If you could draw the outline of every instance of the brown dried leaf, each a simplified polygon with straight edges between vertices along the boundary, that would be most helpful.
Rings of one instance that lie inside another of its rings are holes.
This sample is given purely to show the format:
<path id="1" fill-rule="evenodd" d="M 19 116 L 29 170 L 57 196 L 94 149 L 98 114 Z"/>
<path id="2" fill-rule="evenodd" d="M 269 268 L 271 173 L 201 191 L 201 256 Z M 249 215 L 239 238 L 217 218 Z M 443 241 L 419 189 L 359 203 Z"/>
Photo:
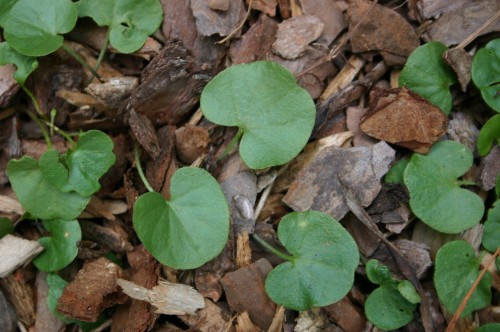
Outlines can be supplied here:
<path id="1" fill-rule="evenodd" d="M 387 7 L 365 0 L 352 0 L 348 10 L 349 20 L 350 18 L 349 28 L 352 33 L 350 39 L 353 52 L 359 53 L 375 51 L 380 53 L 384 59 L 387 65 L 404 65 L 408 56 L 414 49 L 420 45 L 419 39 L 410 23 L 395 11 Z"/>
<path id="2" fill-rule="evenodd" d="M 74 280 L 67 285 L 58 301 L 57 311 L 69 318 L 76 319 L 88 322 L 95 322 L 103 310 L 118 303 L 124 303 L 126 300 L 126 296 L 120 292 L 115 281 L 122 276 L 123 272 L 121 268 L 116 264 L 103 257 L 91 262 L 86 262 L 81 270 L 79 270 Z"/>
<path id="3" fill-rule="evenodd" d="M 376 95 L 371 102 L 370 109 L 366 115 L 362 118 L 360 127 L 362 131 L 371 136 L 387 142 L 405 147 L 419 153 L 427 153 L 434 142 L 446 133 L 447 123 L 447 117 L 438 107 L 434 106 L 416 94 L 404 87 L 401 90 L 397 89 L 381 92 Z"/>
<path id="4" fill-rule="evenodd" d="M 278 25 L 276 40 L 272 45 L 272 49 L 274 53 L 279 55 L 286 59 L 291 60 L 295 59 L 301 55 L 309 44 L 320 36 L 323 30 L 324 25 L 318 17 L 313 15 L 301 15 L 284 21 Z"/>
<path id="5" fill-rule="evenodd" d="M 345 149 L 332 146 L 322 149 L 314 156 L 312 160 L 299 174 L 291 186 L 283 201 L 296 211 L 305 211 L 310 209 L 322 211 L 329 214 L 337 220 L 341 220 L 349 210 L 346 200 L 343 185 L 348 186 L 363 206 L 369 206 L 381 189 L 380 179 L 388 170 L 391 163 L 395 157 L 395 151 L 384 142 L 380 142 L 370 148 L 364 147 L 357 147 Z"/>

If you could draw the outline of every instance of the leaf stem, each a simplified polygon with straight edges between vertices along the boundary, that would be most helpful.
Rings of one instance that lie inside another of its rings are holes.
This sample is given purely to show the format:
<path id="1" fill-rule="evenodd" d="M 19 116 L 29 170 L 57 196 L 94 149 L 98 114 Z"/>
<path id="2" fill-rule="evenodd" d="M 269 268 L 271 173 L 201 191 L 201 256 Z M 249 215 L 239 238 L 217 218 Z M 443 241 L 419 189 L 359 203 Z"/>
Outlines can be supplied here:
<path id="1" fill-rule="evenodd" d="M 52 147 L 51 139 L 50 138 L 49 133 L 45 127 L 44 123 L 34 114 L 28 111 L 29 112 L 26 112 L 29 116 L 37 125 L 39 127 L 46 142 L 48 149 L 51 149 Z"/>
<path id="2" fill-rule="evenodd" d="M 288 261 L 293 261 L 293 256 L 289 255 L 288 255 L 280 251 L 269 244 L 259 236 L 257 234 L 253 234 L 252 236 L 254 240 L 256 240 L 259 244 L 265 248 L 265 249 L 281 258 L 282 258 Z"/>
<path id="3" fill-rule="evenodd" d="M 43 114 L 38 104 L 38 102 L 32 92 L 27 88 L 23 85 L 21 85 L 21 87 L 23 90 L 28 96 L 31 100 L 34 106 L 37 113 L 43 116 Z"/>
<path id="4" fill-rule="evenodd" d="M 150 184 L 147 179 L 144 173 L 140 162 L 139 153 L 139 148 L 138 144 L 135 144 L 134 150 L 136 166 L 137 169 L 140 177 L 145 186 L 149 192 L 155 192 L 155 191 Z"/>
<path id="5" fill-rule="evenodd" d="M 103 46 L 102 47 L 99 55 L 94 68 L 96 74 L 103 60 L 107 49 L 110 42 L 110 30 L 108 29 L 106 36 L 106 38 Z M 94 77 L 95 77 L 93 71 L 92 74 L 88 81 L 87 80 L 87 85 L 91 83 Z"/>
<path id="6" fill-rule="evenodd" d="M 101 80 L 101 76 L 88 64 L 84 61 L 82 57 L 75 52 L 69 47 L 65 44 L 63 42 L 62 47 L 63 49 L 76 60 L 81 64 L 88 70 L 92 73 L 92 75 L 100 80 Z"/>
<path id="7" fill-rule="evenodd" d="M 224 151 L 223 154 L 216 160 L 221 160 L 225 158 L 230 153 L 233 148 L 238 142 L 241 137 L 242 137 L 243 133 L 243 132 L 242 128 L 239 128 L 237 133 L 236 134 L 232 139 L 227 147 Z"/>
<path id="8" fill-rule="evenodd" d="M 460 186 L 476 186 L 478 185 L 475 181 L 463 180 L 457 180 L 457 184 Z"/>

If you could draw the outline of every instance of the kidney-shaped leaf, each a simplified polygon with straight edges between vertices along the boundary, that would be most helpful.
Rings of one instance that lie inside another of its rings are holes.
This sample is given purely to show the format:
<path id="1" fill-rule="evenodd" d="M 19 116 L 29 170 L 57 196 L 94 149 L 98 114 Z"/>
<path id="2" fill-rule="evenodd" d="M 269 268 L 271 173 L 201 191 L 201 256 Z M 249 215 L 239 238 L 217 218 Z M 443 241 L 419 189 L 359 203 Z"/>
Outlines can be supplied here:
<path id="1" fill-rule="evenodd" d="M 367 262 L 365 267 L 368 279 L 373 283 L 380 285 L 391 282 L 392 278 L 388 267 L 382 264 L 376 259 L 372 259 Z"/>
<path id="2" fill-rule="evenodd" d="M 201 106 L 203 113 L 207 119 L 217 124 L 227 126 L 238 126 L 243 134 L 239 149 L 242 159 L 250 168 L 259 169 L 286 163 L 297 155 L 308 141 L 315 121 L 315 105 L 308 92 L 297 84 L 293 75 L 283 67 L 273 62 L 264 61 L 247 64 L 236 65 L 226 69 L 209 82 L 204 89 L 201 96 Z"/>
<path id="3" fill-rule="evenodd" d="M 464 297 L 479 274 L 480 259 L 476 257 L 474 250 L 466 241 L 452 241 L 440 248 L 436 256 L 435 267 L 434 281 L 438 296 L 440 300 L 449 312 L 455 313 Z M 476 310 L 482 309 L 491 303 L 491 285 L 492 281 L 490 273 L 486 273 L 473 293 L 460 317 L 464 317 Z"/>
<path id="4" fill-rule="evenodd" d="M 45 249 L 42 253 L 33 260 L 33 262 L 38 269 L 47 272 L 57 271 L 65 267 L 72 262 L 77 255 L 78 251 L 77 242 L 81 241 L 81 230 L 78 221 L 74 220 L 67 221 L 63 220 L 44 220 L 43 223 L 45 227 L 50 233 L 50 237 L 43 237 L 38 240 L 39 242 Z"/>
<path id="5" fill-rule="evenodd" d="M 500 143 L 500 114 L 498 114 L 489 119 L 482 127 L 477 140 L 477 146 L 480 156 L 484 156 L 487 155 L 493 146 L 493 144 L 497 144 Z"/>
<path id="6" fill-rule="evenodd" d="M 228 206 L 221 189 L 216 180 L 207 172 L 201 169 L 192 167 L 185 167 L 176 171 L 172 177 L 170 191 L 171 197 L 168 202 L 161 194 L 153 192 L 147 193 L 138 198 L 134 206 L 133 217 L 134 227 L 140 240 L 152 255 L 163 264 L 176 269 L 192 269 L 200 266 L 217 256 L 223 249 L 228 238 L 229 226 L 229 215 Z"/>
<path id="7" fill-rule="evenodd" d="M 455 74 L 442 57 L 447 48 L 445 45 L 439 42 L 430 42 L 417 48 L 410 54 L 404 67 L 399 76 L 399 86 L 406 86 L 434 105 L 440 108 L 445 114 L 449 114 L 452 106 L 452 98 L 449 87 L 456 82 Z"/>
<path id="8" fill-rule="evenodd" d="M 0 2 L 0 26 L 3 27 L 7 18 L 10 13 L 10 11 L 13 6 L 18 0 L 3 0 L 1 1 Z"/>
<path id="9" fill-rule="evenodd" d="M 7 167 L 8 176 L 15 193 L 20 202 L 25 209 L 35 217 L 45 220 L 59 219 L 66 220 L 73 220 L 85 209 L 91 197 L 83 197 L 75 192 L 62 192 L 56 187 L 44 178 L 38 164 L 38 161 L 30 157 L 25 156 L 18 160 L 10 160 Z"/>
<path id="10" fill-rule="evenodd" d="M 496 201 L 493 208 L 489 210 L 487 219 L 484 225 L 482 244 L 485 249 L 491 252 L 495 252 L 498 247 L 500 247 L 500 201 Z"/>
<path id="11" fill-rule="evenodd" d="M 34 57 L 26 56 L 19 53 L 12 49 L 7 42 L 2 42 L 4 43 L 0 43 L 0 65 L 10 64 L 14 64 L 17 68 L 13 78 L 20 84 L 18 85 L 24 85 L 27 78 L 38 66 L 38 60 Z"/>
<path id="12" fill-rule="evenodd" d="M 461 176 L 471 167 L 473 159 L 472 153 L 462 144 L 452 141 L 442 141 L 435 144 L 427 155 L 414 154 L 404 172 L 404 182 L 410 192 L 410 205 L 414 214 L 425 223 L 431 227 L 443 233 L 458 233 L 479 223 L 484 211 L 484 204 L 480 197 L 468 190 L 460 188 L 460 182 L 456 179 Z"/>
<path id="13" fill-rule="evenodd" d="M 475 84 L 480 90 L 483 98 L 488 105 L 496 111 L 500 113 L 500 100 L 499 96 L 500 86 L 500 39 L 494 39 L 488 43 L 485 47 L 477 51 L 472 62 L 472 78 Z"/>
<path id="14" fill-rule="evenodd" d="M 79 16 L 83 17 L 85 16 L 92 17 L 97 24 L 101 26 L 109 26 L 110 44 L 122 53 L 130 53 L 135 51 L 142 47 L 148 36 L 155 32 L 159 27 L 163 18 L 163 8 L 158 0 L 110 0 L 106 1 L 98 0 L 81 0 L 79 3 Z"/>
<path id="15" fill-rule="evenodd" d="M 41 157 L 39 161 L 39 165 L 44 178 L 63 192 L 67 192 L 74 191 L 85 197 L 94 194 L 100 187 L 99 180 L 115 162 L 115 156 L 113 152 L 113 143 L 109 136 L 98 130 L 91 130 L 81 134 L 76 145 L 62 156 L 56 150 L 47 150 Z"/>
<path id="16" fill-rule="evenodd" d="M 12 8 L 8 17 L 5 23 L 4 32 L 5 38 L 11 47 L 22 54 L 30 56 L 42 56 L 53 52 L 62 46 L 63 38 L 60 34 L 68 33 L 75 27 L 78 16 L 77 10 L 77 5 L 70 0 L 19 0 Z"/>
<path id="17" fill-rule="evenodd" d="M 339 300 L 346 295 L 351 288 L 354 280 L 354 273 L 359 261 L 359 253 L 355 242 L 348 232 L 336 220 L 321 212 L 313 211 L 296 213 L 289 213 L 281 221 L 278 228 L 278 234 L 280 241 L 292 256 L 291 260 L 279 265 L 269 273 L 265 285 L 266 290 L 271 299 L 278 304 L 300 311 L 306 310 L 312 307 L 329 305 Z"/>
<path id="18" fill-rule="evenodd" d="M 413 318 L 413 312 L 417 306 L 411 303 L 403 297 L 394 284 L 386 284 L 388 285 L 383 285 L 373 291 L 366 300 L 365 307 L 365 312 L 367 319 L 377 327 L 384 330 L 395 330 L 409 323 Z"/>

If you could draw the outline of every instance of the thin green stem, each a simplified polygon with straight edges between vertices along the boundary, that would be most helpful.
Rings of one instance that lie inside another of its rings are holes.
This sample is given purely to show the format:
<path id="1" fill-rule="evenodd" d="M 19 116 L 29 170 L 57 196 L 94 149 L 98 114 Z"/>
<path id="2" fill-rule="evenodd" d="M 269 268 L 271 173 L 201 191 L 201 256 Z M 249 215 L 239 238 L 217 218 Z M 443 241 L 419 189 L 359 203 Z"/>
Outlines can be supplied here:
<path id="1" fill-rule="evenodd" d="M 289 261 L 293 261 L 293 256 L 289 255 L 286 254 L 280 251 L 269 244 L 259 236 L 257 234 L 253 234 L 252 236 L 254 240 L 255 240 L 262 246 L 267 250 L 272 253 L 285 260 Z"/>
<path id="2" fill-rule="evenodd" d="M 135 144 L 134 150 L 136 166 L 137 169 L 140 177 L 148 191 L 151 192 L 155 192 L 155 191 L 147 180 L 142 168 L 140 161 L 139 154 L 139 148 L 138 144 Z"/>
<path id="3" fill-rule="evenodd" d="M 49 127 L 60 135 L 64 138 L 73 146 L 75 146 L 76 143 L 75 142 L 71 137 L 71 135 L 67 133 L 63 130 L 49 121 L 43 120 L 43 123 L 47 126 Z"/>
<path id="4" fill-rule="evenodd" d="M 221 160 L 225 158 L 231 151 L 238 142 L 242 136 L 243 134 L 243 130 L 240 128 L 239 128 L 237 133 L 236 134 L 232 139 L 227 147 L 223 153 L 217 160 Z"/>
<path id="5" fill-rule="evenodd" d="M 97 72 L 103 60 L 106 53 L 106 51 L 110 41 L 109 33 L 110 30 L 108 29 L 106 36 L 106 38 L 103 46 L 102 47 L 96 63 L 94 69 L 94 70 L 97 74 Z M 94 77 L 94 76 L 93 72 L 87 83 L 87 85 L 91 83 Z"/>
<path id="6" fill-rule="evenodd" d="M 51 140 L 49 134 L 49 133 L 45 127 L 44 123 L 34 114 L 28 111 L 27 113 L 32 120 L 37 124 L 41 131 L 48 148 L 49 149 L 53 148 L 52 147 Z"/>
<path id="7" fill-rule="evenodd" d="M 43 116 L 43 113 L 42 113 L 37 101 L 35 97 L 31 91 L 23 85 L 21 85 L 21 87 L 23 90 L 28 96 L 31 100 L 35 108 L 36 112 L 42 116 Z"/>
<path id="8" fill-rule="evenodd" d="M 476 186 L 478 185 L 477 182 L 473 181 L 465 180 L 457 180 L 457 184 L 460 186 Z"/>
<path id="9" fill-rule="evenodd" d="M 62 47 L 63 49 L 80 63 L 87 69 L 97 78 L 100 80 L 101 80 L 101 76 L 89 65 L 84 61 L 82 57 L 75 52 L 69 47 L 65 44 L 63 42 Z"/>

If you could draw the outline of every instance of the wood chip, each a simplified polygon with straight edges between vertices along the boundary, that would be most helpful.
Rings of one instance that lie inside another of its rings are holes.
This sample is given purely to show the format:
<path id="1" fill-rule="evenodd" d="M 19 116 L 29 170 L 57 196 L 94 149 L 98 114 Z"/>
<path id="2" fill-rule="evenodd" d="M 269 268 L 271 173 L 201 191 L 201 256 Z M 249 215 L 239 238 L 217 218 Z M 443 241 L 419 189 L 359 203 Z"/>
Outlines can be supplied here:
<path id="1" fill-rule="evenodd" d="M 324 312 L 319 308 L 313 308 L 306 311 L 300 311 L 297 320 L 297 324 L 295 327 L 294 332 L 320 332 L 324 331 L 328 324 L 328 318 Z"/>
<path id="2" fill-rule="evenodd" d="M 447 124 L 447 117 L 440 109 L 406 88 L 404 86 L 401 90 L 397 89 L 393 90 L 377 92 L 370 102 L 370 108 L 366 115 L 361 120 L 360 128 L 364 133 L 387 142 L 405 147 L 419 153 L 427 154 L 433 143 L 446 133 Z"/>
<path id="3" fill-rule="evenodd" d="M 347 21 L 345 20 L 343 10 L 337 1 L 311 0 L 300 0 L 301 7 L 304 14 L 309 15 L 314 15 L 318 17 L 324 25 L 324 27 L 322 32 L 317 40 L 317 42 L 329 47 L 341 32 L 343 30 L 347 27 Z"/>
<path id="4" fill-rule="evenodd" d="M 341 70 L 329 84 L 321 95 L 319 100 L 324 100 L 333 95 L 334 95 L 351 83 L 356 76 L 365 64 L 365 61 L 361 58 L 353 54 L 348 61 Z"/>
<path id="5" fill-rule="evenodd" d="M 228 273 L 221 279 L 230 307 L 237 312 L 241 313 L 247 311 L 252 322 L 256 325 L 263 329 L 267 329 L 270 325 L 273 319 L 276 306 L 269 298 L 265 290 L 264 285 L 266 276 L 272 269 L 271 264 L 266 259 L 262 259 L 246 267 L 241 268 L 233 272 Z"/>
<path id="6" fill-rule="evenodd" d="M 295 59 L 303 53 L 308 45 L 319 37 L 323 30 L 324 25 L 318 17 L 313 15 L 302 15 L 284 21 L 278 25 L 276 40 L 272 45 L 272 49 L 274 53 L 279 55 L 286 59 L 291 60 Z"/>
<path id="7" fill-rule="evenodd" d="M 242 0 L 233 0 L 229 1 L 229 8 L 225 11 L 220 11 L 212 10 L 209 6 L 209 2 L 205 0 L 190 0 L 193 15 L 195 19 L 197 29 L 200 34 L 204 36 L 209 36 L 217 34 L 223 37 L 227 36 L 235 30 L 245 15 L 245 9 Z"/>
<path id="8" fill-rule="evenodd" d="M 13 76 L 16 71 L 15 65 L 11 64 L 0 66 L 0 108 L 6 107 L 19 90 L 20 88 L 19 84 L 14 80 Z"/>
<path id="9" fill-rule="evenodd" d="M 26 278 L 28 273 L 23 269 L 19 269 L 17 273 L 9 275 L 0 279 L 0 288 L 7 299 L 14 308 L 17 316 L 17 319 L 27 326 L 32 326 L 35 322 L 35 309 L 34 296 L 31 283 Z"/>
<path id="10" fill-rule="evenodd" d="M 224 313 L 221 308 L 208 299 L 204 299 L 205 303 L 204 308 L 198 311 L 196 315 L 183 315 L 178 317 L 189 326 L 198 331 L 203 332 L 228 331 L 228 324 L 227 319 L 224 318 Z"/>
<path id="11" fill-rule="evenodd" d="M 384 142 L 380 142 L 370 148 L 358 147 L 345 149 L 334 147 L 324 148 L 317 153 L 312 160 L 299 174 L 292 184 L 283 201 L 296 211 L 317 210 L 325 212 L 337 220 L 341 220 L 349 210 L 344 194 L 343 186 L 340 180 L 351 189 L 364 207 L 370 205 L 381 189 L 380 179 L 388 170 L 391 163 L 395 157 L 395 151 Z"/>
<path id="12" fill-rule="evenodd" d="M 7 213 L 13 213 L 19 215 L 23 215 L 25 211 L 21 204 L 15 199 L 11 197 L 3 195 L 0 195 L 0 212 Z"/>
<path id="13" fill-rule="evenodd" d="M 247 5 L 252 4 L 252 9 L 254 9 L 262 12 L 267 16 L 274 17 L 276 14 L 276 8 L 278 4 L 278 0 L 246 0 Z"/>
<path id="14" fill-rule="evenodd" d="M 115 281 L 122 276 L 123 272 L 119 266 L 105 258 L 102 257 L 94 261 L 85 263 L 83 267 L 78 272 L 74 280 L 67 285 L 58 301 L 57 311 L 69 318 L 76 319 L 88 322 L 95 322 L 103 310 L 118 303 L 124 303 L 126 300 L 126 296 L 120 292 Z"/>
<path id="15" fill-rule="evenodd" d="M 11 304 L 7 300 L 4 295 L 0 289 L 0 311 L 3 315 L 0 315 L 0 330 L 6 332 L 17 332 L 17 319 L 16 314 Z M 42 330 L 39 331 L 43 332 Z"/>
<path id="16" fill-rule="evenodd" d="M 193 288 L 187 285 L 181 284 L 171 283 L 165 280 L 159 280 L 158 285 L 150 289 L 148 289 L 123 279 L 118 279 L 117 284 L 122 288 L 123 292 L 132 298 L 139 300 L 148 302 L 157 308 L 155 313 L 170 315 L 186 315 L 184 314 L 194 315 L 197 310 L 204 307 L 204 301 L 202 296 Z"/>
<path id="17" fill-rule="evenodd" d="M 135 77 L 115 77 L 106 79 L 104 83 L 90 83 L 84 90 L 106 107 L 115 108 L 119 108 L 125 99 L 129 97 L 132 92 L 138 85 L 139 80 Z"/>
<path id="18" fill-rule="evenodd" d="M 191 164 L 198 158 L 203 154 L 208 152 L 208 146 L 210 142 L 210 137 L 207 129 L 202 127 L 188 126 L 183 126 L 175 131 L 175 143 L 176 151 L 180 161 L 186 164 Z"/>
<path id="19" fill-rule="evenodd" d="M 480 184 L 482 189 L 486 191 L 493 189 L 496 185 L 496 179 L 500 171 L 500 149 L 498 145 L 495 145 L 489 153 L 488 155 L 481 159 L 480 170 Z"/>
<path id="20" fill-rule="evenodd" d="M 261 329 L 253 324 L 247 312 L 246 311 L 237 315 L 236 320 L 236 331 L 241 332 L 258 332 L 262 331 Z"/>
<path id="21" fill-rule="evenodd" d="M 47 297 L 49 292 L 49 288 L 46 281 L 47 273 L 39 271 L 36 278 L 36 285 L 37 297 L 36 310 L 35 331 L 40 332 L 46 332 L 63 331 L 65 327 L 65 323 L 50 310 L 47 303 Z M 5 331 L 1 329 L 0 330 Z"/>
<path id="22" fill-rule="evenodd" d="M 348 297 L 344 297 L 339 301 L 333 304 L 323 307 L 322 310 L 327 313 L 328 317 L 346 332 L 358 332 L 363 330 L 366 323 L 366 319 L 360 309 L 351 302 Z"/>
<path id="23" fill-rule="evenodd" d="M 0 261 L 0 278 L 3 278 L 7 276 L 18 267 L 25 265 L 45 249 L 36 241 L 26 240 L 10 234 L 8 234 L 0 239 L 0 251 L 3 257 Z"/>
<path id="24" fill-rule="evenodd" d="M 484 0 L 480 1 L 470 1 L 442 15 L 427 29 L 431 40 L 436 40 L 441 42 L 448 46 L 460 43 L 480 27 L 500 9 L 500 2 L 496 0 Z M 500 20 L 497 20 L 480 33 L 481 35 L 500 30 Z"/>
<path id="25" fill-rule="evenodd" d="M 414 49 L 420 45 L 419 39 L 412 26 L 399 14 L 388 7 L 377 4 L 367 0 L 351 0 L 348 12 L 350 21 L 349 28 L 352 33 L 350 37 L 352 51 L 356 53 L 371 52 L 379 52 L 388 66 L 399 65 L 404 65 L 408 56 Z"/>
<path id="26" fill-rule="evenodd" d="M 471 74 L 472 62 L 473 56 L 461 48 L 452 48 L 445 51 L 444 56 L 445 61 L 450 65 L 455 72 L 459 81 L 462 91 L 465 92 L 469 83 L 471 79 Z"/>
<path id="27" fill-rule="evenodd" d="M 133 108 L 130 112 L 129 125 L 136 139 L 145 151 L 149 154 L 152 159 L 158 158 L 160 151 L 158 140 L 154 127 L 150 120 L 145 115 L 138 113 Z"/>

